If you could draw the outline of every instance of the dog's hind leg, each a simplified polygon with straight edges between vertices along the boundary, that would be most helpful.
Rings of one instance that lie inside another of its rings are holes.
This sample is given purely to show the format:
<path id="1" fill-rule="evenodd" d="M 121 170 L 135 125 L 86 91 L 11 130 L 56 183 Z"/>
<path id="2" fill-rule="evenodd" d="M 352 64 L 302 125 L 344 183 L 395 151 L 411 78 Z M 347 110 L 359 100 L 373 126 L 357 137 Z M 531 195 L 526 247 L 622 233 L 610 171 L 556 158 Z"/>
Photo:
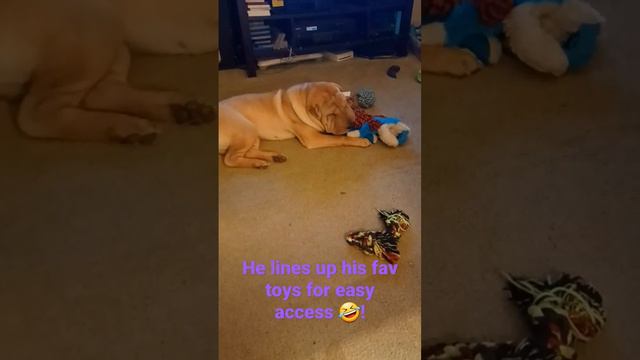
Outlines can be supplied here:
<path id="1" fill-rule="evenodd" d="M 287 159 L 284 155 L 268 151 L 262 151 L 257 148 L 260 143 L 260 139 L 254 128 L 246 128 L 242 136 L 236 136 L 234 140 L 229 146 L 224 156 L 224 164 L 230 167 L 251 167 L 261 169 L 265 169 L 269 167 L 273 161 L 278 162 L 283 162 Z"/>
<path id="2" fill-rule="evenodd" d="M 283 155 L 259 150 L 260 138 L 254 124 L 233 108 L 220 104 L 219 139 L 220 147 L 219 152 L 224 154 L 223 158 L 224 164 L 230 167 L 249 167 L 265 169 L 274 161 L 281 162 L 286 159 Z"/>
<path id="3" fill-rule="evenodd" d="M 109 141 L 151 143 L 160 131 L 157 125 L 146 119 L 128 114 L 106 111 L 94 111 L 82 107 L 82 102 L 86 95 L 107 71 L 110 63 L 97 57 L 87 58 L 76 58 L 67 66 L 62 66 L 56 63 L 35 76 L 26 96 L 21 102 L 17 120 L 19 128 L 28 135 L 35 137 L 81 141 Z"/>
<path id="4" fill-rule="evenodd" d="M 287 161 L 287 157 L 280 153 L 258 149 L 251 149 L 244 155 L 248 158 L 256 159 L 260 159 L 271 162 L 281 163 Z"/>
<path id="5" fill-rule="evenodd" d="M 246 156 L 248 150 L 245 148 L 236 148 L 235 146 L 231 146 L 225 154 L 224 157 L 224 162 L 226 166 L 233 167 L 239 167 L 252 168 L 265 169 L 269 167 L 270 163 L 269 161 L 255 158 L 251 158 Z"/>
<path id="6" fill-rule="evenodd" d="M 247 151 L 245 155 L 248 158 L 266 160 L 264 161 L 280 163 L 287 161 L 287 157 L 283 154 L 276 152 L 265 150 L 259 148 L 260 144 L 260 140 L 258 139 L 252 148 Z"/>
<path id="7" fill-rule="evenodd" d="M 93 111 L 87 111 L 76 106 L 83 93 L 75 94 L 49 94 L 45 96 L 30 94 L 21 103 L 18 119 L 18 125 L 27 135 L 40 138 L 58 139 L 80 141 L 114 141 L 126 143 L 150 143 L 154 141 L 160 130 L 153 123 L 145 119 L 123 114 Z"/>
<path id="8" fill-rule="evenodd" d="M 127 142 L 151 142 L 159 131 L 158 126 L 146 118 L 132 112 L 120 111 L 115 107 L 94 108 L 85 106 L 86 99 L 103 81 L 120 76 L 118 69 L 127 70 L 127 60 L 123 52 L 124 36 L 117 14 L 107 1 L 79 1 L 65 2 L 69 7 L 47 1 L 10 1 L 10 3 L 26 3 L 25 7 L 16 7 L 18 16 L 29 14 L 40 14 L 43 18 L 37 20 L 39 26 L 32 31 L 27 31 L 23 41 L 29 41 L 28 48 L 33 52 L 27 93 L 20 105 L 18 116 L 18 125 L 27 134 L 35 137 L 90 141 L 116 140 Z"/>
<path id="9" fill-rule="evenodd" d="M 127 79 L 130 66 L 130 54 L 128 48 L 123 45 L 119 50 L 109 74 L 98 83 L 87 95 L 83 102 L 83 106 L 88 109 L 119 112 L 137 116 L 164 123 L 172 121 L 182 124 L 196 125 L 213 121 L 217 115 L 214 107 L 192 100 L 187 96 L 177 92 L 169 91 L 143 90 L 132 87 L 127 83 Z"/>

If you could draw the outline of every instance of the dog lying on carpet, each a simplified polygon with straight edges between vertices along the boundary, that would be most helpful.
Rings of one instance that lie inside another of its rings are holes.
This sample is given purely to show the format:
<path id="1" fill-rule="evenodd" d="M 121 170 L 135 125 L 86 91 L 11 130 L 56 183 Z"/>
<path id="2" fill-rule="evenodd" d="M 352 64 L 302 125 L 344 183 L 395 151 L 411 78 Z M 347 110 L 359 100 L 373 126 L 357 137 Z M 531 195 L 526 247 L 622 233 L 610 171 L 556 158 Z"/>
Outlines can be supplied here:
<path id="1" fill-rule="evenodd" d="M 127 83 L 131 47 L 153 53 L 200 53 L 214 50 L 216 25 L 212 15 L 201 15 L 211 1 L 190 0 L 185 4 L 163 0 L 5 0 L 0 3 L 0 97 L 8 99 L 20 99 L 17 121 L 19 128 L 28 135 L 35 137 L 82 141 L 115 141 L 129 143 L 150 143 L 156 138 L 162 124 L 172 121 L 195 124 L 212 121 L 216 114 L 212 107 L 198 102 L 181 93 L 169 91 L 153 91 L 137 89 Z M 215 13 L 214 5 L 209 5 L 211 13 Z"/>
<path id="2" fill-rule="evenodd" d="M 260 139 L 277 140 L 296 138 L 308 149 L 327 147 L 346 146 L 366 147 L 372 144 L 367 139 L 344 136 L 354 124 L 355 116 L 339 84 L 328 82 L 313 82 L 296 85 L 284 90 L 279 90 L 268 93 L 239 95 L 219 102 L 219 153 L 224 155 L 224 164 L 231 167 L 267 168 L 272 162 L 284 162 L 287 158 L 282 154 L 259 149 Z"/>

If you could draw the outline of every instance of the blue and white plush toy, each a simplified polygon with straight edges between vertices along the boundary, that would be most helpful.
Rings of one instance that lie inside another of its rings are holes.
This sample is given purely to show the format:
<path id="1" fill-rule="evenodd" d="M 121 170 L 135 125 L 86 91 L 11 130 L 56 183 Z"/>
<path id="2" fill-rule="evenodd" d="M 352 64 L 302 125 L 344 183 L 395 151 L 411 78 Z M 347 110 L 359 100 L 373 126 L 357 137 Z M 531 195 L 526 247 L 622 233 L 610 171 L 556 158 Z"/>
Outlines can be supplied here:
<path id="1" fill-rule="evenodd" d="M 503 31 L 503 27 L 501 23 L 492 25 L 483 23 L 475 2 L 471 0 L 461 0 L 444 18 L 440 17 L 430 17 L 426 19 L 427 23 L 422 29 L 422 42 L 426 45 L 439 45 L 447 47 L 462 48 L 469 50 L 474 54 L 479 62 L 485 65 L 493 64 L 497 63 L 501 56 L 502 52 L 502 46 L 498 37 Z"/>
<path id="2" fill-rule="evenodd" d="M 526 0 L 516 0 L 517 5 L 511 12 L 505 21 L 505 30 L 509 46 L 516 56 L 526 64 L 538 71 L 560 76 L 570 70 L 577 70 L 585 66 L 591 59 L 596 49 L 597 41 L 604 19 L 599 13 L 588 4 L 580 0 Z"/>
<path id="3" fill-rule="evenodd" d="M 349 97 L 349 103 L 355 114 L 355 117 L 353 129 L 347 133 L 347 136 L 353 137 L 366 138 L 372 143 L 376 143 L 379 138 L 386 146 L 395 147 L 405 144 L 408 139 L 410 131 L 409 127 L 396 118 L 392 118 L 380 115 L 370 115 L 364 109 L 360 108 L 355 99 Z M 351 96 L 348 92 L 344 95 Z"/>
<path id="4" fill-rule="evenodd" d="M 366 138 L 372 143 L 376 143 L 379 138 L 386 146 L 395 147 L 405 144 L 408 139 L 410 129 L 403 123 L 399 119 L 393 118 L 372 116 L 370 120 L 362 124 L 358 129 L 348 132 L 347 136 L 353 137 Z"/>
<path id="5" fill-rule="evenodd" d="M 576 70 L 586 65 L 592 57 L 596 49 L 596 44 L 604 19 L 598 12 L 585 2 L 580 0 L 517 0 L 507 1 L 512 6 L 502 21 L 489 24 L 484 20 L 482 15 L 483 5 L 491 6 L 491 0 L 460 0 L 446 16 L 438 18 L 433 17 L 429 18 L 422 30 L 423 44 L 466 49 L 474 54 L 479 63 L 486 65 L 497 63 L 502 53 L 502 45 L 499 38 L 504 36 L 507 45 L 518 58 L 531 67 L 538 71 L 559 76 L 570 70 Z"/>

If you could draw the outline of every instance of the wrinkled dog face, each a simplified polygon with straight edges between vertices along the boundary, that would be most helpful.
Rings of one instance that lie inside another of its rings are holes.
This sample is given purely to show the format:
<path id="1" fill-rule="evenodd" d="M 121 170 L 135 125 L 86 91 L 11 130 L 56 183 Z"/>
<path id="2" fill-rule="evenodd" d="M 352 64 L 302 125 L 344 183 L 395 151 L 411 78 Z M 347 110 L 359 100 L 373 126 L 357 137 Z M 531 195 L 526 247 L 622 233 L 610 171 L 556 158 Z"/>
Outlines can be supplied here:
<path id="1" fill-rule="evenodd" d="M 355 119 L 355 114 L 349 105 L 347 99 L 338 84 L 320 82 L 318 83 L 313 83 L 308 95 L 309 113 L 317 119 L 321 123 L 324 130 L 327 133 L 338 135 L 346 134 L 350 130 L 354 123 Z"/>

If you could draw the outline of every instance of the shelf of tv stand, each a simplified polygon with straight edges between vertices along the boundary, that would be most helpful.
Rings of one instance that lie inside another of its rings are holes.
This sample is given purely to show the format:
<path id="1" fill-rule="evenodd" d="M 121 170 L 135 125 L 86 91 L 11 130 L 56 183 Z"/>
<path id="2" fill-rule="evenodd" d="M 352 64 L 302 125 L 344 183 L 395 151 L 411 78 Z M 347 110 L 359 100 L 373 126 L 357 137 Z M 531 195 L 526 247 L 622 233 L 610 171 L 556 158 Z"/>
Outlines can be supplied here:
<path id="1" fill-rule="evenodd" d="M 369 39 L 319 45 L 299 47 L 293 47 L 291 50 L 291 55 L 300 55 L 319 52 L 349 50 L 355 47 L 377 41 L 385 41 L 396 40 L 398 36 L 383 36 L 375 38 L 369 38 Z M 267 48 L 265 49 L 254 49 L 254 54 L 257 60 L 288 57 L 290 55 L 290 49 L 280 49 L 276 50 Z"/>
<path id="2" fill-rule="evenodd" d="M 403 6 L 398 4 L 385 4 L 375 5 L 368 7 L 357 6 L 346 4 L 330 10 L 325 10 L 309 12 L 289 12 L 291 13 L 284 12 L 280 13 L 276 12 L 269 16 L 247 17 L 249 21 L 281 20 L 310 18 L 313 17 L 320 17 L 340 15 L 359 14 L 373 11 L 388 10 L 403 10 Z"/>
<path id="3" fill-rule="evenodd" d="M 337 7 L 330 10 L 325 10 L 309 12 L 277 12 L 272 9 L 272 15 L 268 16 L 254 17 L 249 17 L 249 21 L 260 20 L 274 20 L 293 19 L 302 18 L 317 17 L 350 14 L 366 12 L 366 8 L 345 4 Z"/>

